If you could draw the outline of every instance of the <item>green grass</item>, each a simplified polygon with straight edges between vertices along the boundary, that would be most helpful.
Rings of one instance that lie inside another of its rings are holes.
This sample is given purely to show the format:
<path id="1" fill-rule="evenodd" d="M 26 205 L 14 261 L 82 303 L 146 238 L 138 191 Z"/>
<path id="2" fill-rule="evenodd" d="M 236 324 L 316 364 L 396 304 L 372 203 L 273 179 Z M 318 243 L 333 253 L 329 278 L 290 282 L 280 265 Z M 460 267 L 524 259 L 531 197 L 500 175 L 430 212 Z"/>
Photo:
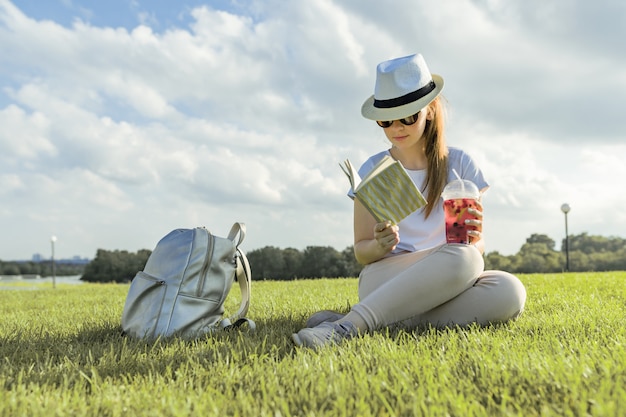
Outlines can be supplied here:
<path id="1" fill-rule="evenodd" d="M 253 300 L 250 316 L 258 325 L 256 333 L 228 332 L 190 342 L 171 340 L 150 344 L 121 337 L 119 321 L 128 286 L 95 284 L 42 286 L 37 290 L 0 290 L 0 416 L 336 416 L 626 416 L 626 272 L 607 273 L 532 275 L 521 276 L 529 294 L 525 312 L 517 322 L 484 328 L 415 331 L 382 331 L 316 352 L 293 348 L 289 334 L 298 330 L 308 315 L 320 308 L 344 309 L 357 300 L 356 279 L 253 283 Z M 228 301 L 229 310 L 236 308 L 236 287 Z"/>

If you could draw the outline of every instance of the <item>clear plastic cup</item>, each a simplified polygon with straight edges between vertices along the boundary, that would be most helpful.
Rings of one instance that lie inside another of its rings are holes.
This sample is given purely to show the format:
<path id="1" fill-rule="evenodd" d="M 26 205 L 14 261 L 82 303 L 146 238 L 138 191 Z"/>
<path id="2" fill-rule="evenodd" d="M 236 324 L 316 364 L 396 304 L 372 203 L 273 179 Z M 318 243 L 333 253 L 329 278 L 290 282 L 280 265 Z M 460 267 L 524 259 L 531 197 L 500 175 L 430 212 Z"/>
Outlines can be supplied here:
<path id="1" fill-rule="evenodd" d="M 447 243 L 451 243 L 470 244 L 468 233 L 469 230 L 476 230 L 475 226 L 468 225 L 464 222 L 475 217 L 468 213 L 470 208 L 479 209 L 478 202 L 480 196 L 480 192 L 475 184 L 468 180 L 455 179 L 446 185 L 442 193 L 445 219 L 446 235 L 446 239 Z"/>

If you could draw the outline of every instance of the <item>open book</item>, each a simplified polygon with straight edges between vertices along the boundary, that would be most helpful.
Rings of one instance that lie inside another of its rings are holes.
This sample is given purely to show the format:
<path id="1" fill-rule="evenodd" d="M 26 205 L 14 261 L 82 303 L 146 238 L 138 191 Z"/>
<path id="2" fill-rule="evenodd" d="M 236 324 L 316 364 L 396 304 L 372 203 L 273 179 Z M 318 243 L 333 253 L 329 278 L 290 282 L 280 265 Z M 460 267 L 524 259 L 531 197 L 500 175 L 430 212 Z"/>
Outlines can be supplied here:
<path id="1" fill-rule="evenodd" d="M 348 159 L 340 166 L 349 179 L 355 196 L 372 214 L 379 223 L 388 220 L 396 224 L 413 212 L 427 204 L 426 200 L 400 162 L 386 154 L 362 180 L 351 163 Z"/>

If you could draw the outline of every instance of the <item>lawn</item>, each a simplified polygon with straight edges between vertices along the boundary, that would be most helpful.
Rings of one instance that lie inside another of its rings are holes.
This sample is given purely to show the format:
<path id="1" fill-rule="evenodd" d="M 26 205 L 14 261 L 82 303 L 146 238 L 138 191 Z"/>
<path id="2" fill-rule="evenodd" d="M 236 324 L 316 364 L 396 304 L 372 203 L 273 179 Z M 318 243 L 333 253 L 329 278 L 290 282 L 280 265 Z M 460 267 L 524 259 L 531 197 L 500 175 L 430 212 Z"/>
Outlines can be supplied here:
<path id="1" fill-rule="evenodd" d="M 91 284 L 18 286 L 0 292 L 0 416 L 465 416 L 626 416 L 626 272 L 582 273 L 520 276 L 529 291 L 525 314 L 513 323 L 482 328 L 406 331 L 398 330 L 382 331 L 317 351 L 295 349 L 290 340 L 291 333 L 299 329 L 309 314 L 321 308 L 345 309 L 357 300 L 356 279 L 253 282 L 253 299 L 249 316 L 257 322 L 257 332 L 225 332 L 190 342 L 175 340 L 146 343 L 125 338 L 120 333 L 119 322 L 128 286 Z M 236 287 L 228 301 L 228 310 L 236 309 Z"/>

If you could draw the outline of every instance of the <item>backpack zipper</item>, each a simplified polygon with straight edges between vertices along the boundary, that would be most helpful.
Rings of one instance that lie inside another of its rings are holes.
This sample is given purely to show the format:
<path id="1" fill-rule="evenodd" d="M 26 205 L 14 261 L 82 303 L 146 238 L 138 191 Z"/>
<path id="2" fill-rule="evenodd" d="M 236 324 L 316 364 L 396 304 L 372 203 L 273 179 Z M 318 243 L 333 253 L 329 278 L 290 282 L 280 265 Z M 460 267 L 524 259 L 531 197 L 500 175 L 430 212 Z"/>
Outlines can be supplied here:
<path id="1" fill-rule="evenodd" d="M 199 228 L 199 230 L 203 230 L 207 235 L 208 242 L 207 243 L 207 248 L 203 265 L 201 270 L 197 294 L 198 298 L 201 296 L 204 288 L 204 281 L 203 277 L 207 274 L 211 261 L 213 255 L 214 243 L 213 235 L 204 227 Z"/>

